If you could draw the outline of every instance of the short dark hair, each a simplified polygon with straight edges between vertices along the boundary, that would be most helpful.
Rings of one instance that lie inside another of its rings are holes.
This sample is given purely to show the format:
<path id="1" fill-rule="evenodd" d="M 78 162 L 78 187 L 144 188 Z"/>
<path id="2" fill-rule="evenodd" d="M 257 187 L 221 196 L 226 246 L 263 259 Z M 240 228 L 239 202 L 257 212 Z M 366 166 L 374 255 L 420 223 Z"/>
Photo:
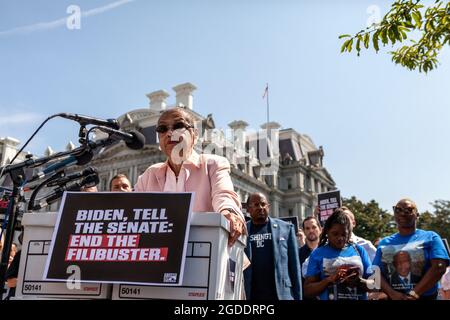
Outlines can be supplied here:
<path id="1" fill-rule="evenodd" d="M 247 198 L 246 204 L 247 208 L 248 209 L 250 205 L 250 200 L 252 196 L 257 195 L 261 195 L 265 197 L 268 202 L 267 196 L 264 194 L 260 192 L 254 192 L 256 193 L 251 193 Z"/>
<path id="2" fill-rule="evenodd" d="M 304 230 L 305 226 L 305 222 L 309 221 L 310 220 L 315 220 L 318 226 L 321 227 L 319 220 L 318 221 L 317 217 L 313 216 L 309 216 L 305 218 L 302 223 L 302 227 Z"/>
<path id="3" fill-rule="evenodd" d="M 398 259 L 400 255 L 405 255 L 409 258 L 408 259 L 410 263 L 412 261 L 411 256 L 408 251 L 403 250 L 399 250 L 401 251 L 396 252 L 393 257 L 393 265 L 396 266 L 398 262 Z"/>
<path id="4" fill-rule="evenodd" d="M 194 127 L 195 125 L 195 120 L 193 116 L 187 111 L 185 107 L 176 107 L 169 109 L 161 113 L 159 118 L 158 121 L 158 126 L 161 118 L 168 117 L 172 117 L 174 113 L 176 116 L 181 116 L 187 123 L 188 124 Z"/>
<path id="5" fill-rule="evenodd" d="M 130 188 L 131 186 L 131 182 L 127 176 L 126 174 L 118 174 L 114 176 L 110 181 L 109 186 L 109 190 L 113 189 L 112 188 L 112 184 L 113 180 L 120 178 L 126 178 L 130 183 Z"/>
<path id="6" fill-rule="evenodd" d="M 347 236 L 346 243 L 349 243 L 352 232 L 352 229 L 350 219 L 346 213 L 344 211 L 349 209 L 343 209 L 341 206 L 340 208 L 336 208 L 331 216 L 326 220 L 320 237 L 319 246 L 323 246 L 327 243 L 328 239 L 327 234 L 331 227 L 336 224 L 343 225 L 347 230 L 348 231 Z"/>

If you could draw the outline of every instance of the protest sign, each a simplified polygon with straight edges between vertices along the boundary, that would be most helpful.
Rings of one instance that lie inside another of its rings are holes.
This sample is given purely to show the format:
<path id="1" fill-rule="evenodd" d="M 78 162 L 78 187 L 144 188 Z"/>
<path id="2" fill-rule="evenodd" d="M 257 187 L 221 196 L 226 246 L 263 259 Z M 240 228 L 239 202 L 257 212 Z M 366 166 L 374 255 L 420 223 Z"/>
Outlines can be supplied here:
<path id="1" fill-rule="evenodd" d="M 279 219 L 289 223 L 292 223 L 294 226 L 295 231 L 297 234 L 299 227 L 298 217 L 296 216 L 290 216 L 288 217 L 279 217 Z"/>
<path id="2" fill-rule="evenodd" d="M 53 236 L 44 274 L 44 280 L 66 281 L 69 277 L 85 282 L 130 283 L 141 284 L 178 285 L 182 282 L 193 196 L 193 193 L 123 193 L 119 192 L 89 193 L 69 192 L 64 194 Z"/>
<path id="3" fill-rule="evenodd" d="M 326 223 L 325 222 L 328 218 L 328 217 L 332 215 L 333 211 L 341 206 L 341 202 L 340 191 L 338 190 L 318 194 L 319 217 L 319 220 L 322 226 Z"/>

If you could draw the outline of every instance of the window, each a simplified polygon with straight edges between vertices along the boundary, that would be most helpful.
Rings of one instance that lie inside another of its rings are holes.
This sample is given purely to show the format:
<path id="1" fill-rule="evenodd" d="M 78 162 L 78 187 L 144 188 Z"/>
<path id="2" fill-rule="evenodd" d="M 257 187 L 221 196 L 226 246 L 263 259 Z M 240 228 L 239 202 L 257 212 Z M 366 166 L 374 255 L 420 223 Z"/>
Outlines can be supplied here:
<path id="1" fill-rule="evenodd" d="M 313 208 L 309 206 L 305 206 L 305 215 L 308 216 L 312 216 L 313 214 L 312 209 Z"/>
<path id="2" fill-rule="evenodd" d="M 287 189 L 292 189 L 292 178 L 287 178 Z"/>
<path id="3" fill-rule="evenodd" d="M 304 187 L 306 192 L 310 192 L 311 190 L 311 178 L 308 174 L 305 178 L 304 183 Z"/>
<path id="4" fill-rule="evenodd" d="M 109 190 L 109 183 L 107 178 L 105 177 L 101 177 L 99 188 L 101 190 Z"/>

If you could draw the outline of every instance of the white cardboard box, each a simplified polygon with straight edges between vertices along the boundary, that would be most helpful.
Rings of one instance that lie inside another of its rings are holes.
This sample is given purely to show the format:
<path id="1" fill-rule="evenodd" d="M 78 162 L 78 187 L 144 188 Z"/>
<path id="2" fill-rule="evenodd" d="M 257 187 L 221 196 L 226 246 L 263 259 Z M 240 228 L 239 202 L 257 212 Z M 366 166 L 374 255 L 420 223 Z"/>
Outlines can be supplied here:
<path id="1" fill-rule="evenodd" d="M 15 299 L 106 299 L 110 298 L 112 285 L 108 284 L 84 283 L 79 284 L 79 288 L 70 289 L 65 282 L 49 281 L 42 280 L 44 274 L 45 264 L 47 259 L 53 232 L 57 219 L 57 213 L 51 212 L 47 213 L 25 213 L 21 222 L 24 227 L 24 233 L 18 279 L 16 289 Z"/>
<path id="2" fill-rule="evenodd" d="M 232 248 L 228 248 L 228 222 L 224 216 L 218 213 L 193 213 L 189 235 L 183 282 L 181 286 L 149 286 L 122 284 L 114 284 L 113 289 L 112 299 L 162 299 L 195 300 L 238 300 L 244 297 L 243 274 L 242 269 L 246 236 L 241 236 Z M 235 262 L 235 270 L 234 289 L 229 280 L 229 258 Z"/>
<path id="3" fill-rule="evenodd" d="M 25 230 L 15 299 L 111 299 L 164 299 L 203 300 L 242 299 L 244 290 L 242 268 L 246 236 L 241 236 L 232 248 L 228 247 L 228 222 L 220 213 L 193 213 L 191 221 L 183 281 L 181 286 L 148 286 L 124 284 L 109 285 L 111 284 L 81 283 L 79 289 L 69 289 L 65 282 L 47 281 L 42 280 L 53 231 L 57 220 L 57 213 L 28 213 L 23 216 L 22 224 Z M 230 280 L 229 267 L 230 258 L 235 264 L 234 287 Z"/>

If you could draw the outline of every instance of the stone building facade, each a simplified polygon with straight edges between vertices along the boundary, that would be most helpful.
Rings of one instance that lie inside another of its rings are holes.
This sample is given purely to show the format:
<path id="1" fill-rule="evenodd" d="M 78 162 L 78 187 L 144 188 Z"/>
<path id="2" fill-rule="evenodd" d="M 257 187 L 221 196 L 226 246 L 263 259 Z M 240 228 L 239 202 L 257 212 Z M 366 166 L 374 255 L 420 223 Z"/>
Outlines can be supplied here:
<path id="1" fill-rule="evenodd" d="M 138 177 L 152 164 L 166 160 L 165 155 L 160 151 L 155 128 L 161 112 L 176 106 L 183 106 L 196 120 L 196 126 L 199 132 L 199 139 L 195 148 L 200 153 L 213 153 L 227 157 L 231 165 L 231 175 L 235 189 L 245 208 L 245 201 L 250 193 L 263 192 L 271 203 L 271 215 L 275 217 L 296 216 L 300 219 L 312 214 L 317 201 L 317 194 L 336 189 L 334 180 L 323 165 L 324 152 L 322 147 L 317 148 L 310 137 L 291 128 L 284 129 L 276 122 L 264 123 L 258 131 L 247 129 L 248 125 L 244 120 L 232 121 L 226 130 L 216 128 L 212 114 L 204 116 L 194 110 L 193 92 L 196 88 L 192 83 L 186 83 L 173 87 L 177 101 L 172 105 L 167 104 L 168 92 L 160 90 L 147 94 L 150 106 L 128 111 L 117 119 L 124 131 L 137 130 L 147 138 L 144 148 L 137 150 L 131 150 L 121 141 L 99 151 L 88 165 L 96 167 L 99 173 L 100 182 L 98 186 L 99 191 L 107 191 L 112 177 L 118 173 L 127 174 L 134 186 Z M 12 145 L 17 146 L 18 141 L 7 138 L 0 141 L 2 165 L 10 157 Z M 46 148 L 45 155 L 52 154 L 52 149 Z M 66 149 L 74 149 L 74 145 L 70 142 Z M 77 172 L 83 168 L 76 167 Z"/>
<path id="2" fill-rule="evenodd" d="M 290 216 L 297 216 L 301 219 L 311 214 L 317 201 L 317 193 L 335 190 L 335 182 L 322 164 L 324 153 L 322 147 L 317 148 L 310 137 L 299 133 L 292 128 L 282 129 L 280 125 L 274 122 L 261 126 L 261 131 L 253 132 L 247 129 L 248 124 L 241 120 L 232 121 L 226 131 L 216 128 L 211 114 L 203 116 L 193 110 L 193 91 L 197 88 L 188 82 L 174 87 L 177 102 L 170 107 L 166 101 L 170 94 L 163 90 L 156 91 L 147 95 L 150 101 L 149 107 L 129 111 L 117 118 L 123 131 L 136 130 L 142 133 L 146 138 L 145 147 L 140 150 L 129 150 L 122 141 L 100 152 L 89 165 L 94 166 L 99 170 L 100 178 L 99 190 L 108 190 L 110 181 L 113 176 L 120 173 L 126 174 L 134 185 L 140 175 L 151 165 L 166 160 L 165 155 L 160 151 L 155 130 L 157 121 L 162 111 L 175 106 L 183 106 L 196 120 L 196 126 L 199 132 L 199 139 L 195 149 L 199 152 L 213 153 L 227 157 L 231 165 L 231 175 L 236 191 L 244 204 L 250 193 L 259 192 L 265 193 L 271 204 L 272 215 L 277 217 Z"/>

